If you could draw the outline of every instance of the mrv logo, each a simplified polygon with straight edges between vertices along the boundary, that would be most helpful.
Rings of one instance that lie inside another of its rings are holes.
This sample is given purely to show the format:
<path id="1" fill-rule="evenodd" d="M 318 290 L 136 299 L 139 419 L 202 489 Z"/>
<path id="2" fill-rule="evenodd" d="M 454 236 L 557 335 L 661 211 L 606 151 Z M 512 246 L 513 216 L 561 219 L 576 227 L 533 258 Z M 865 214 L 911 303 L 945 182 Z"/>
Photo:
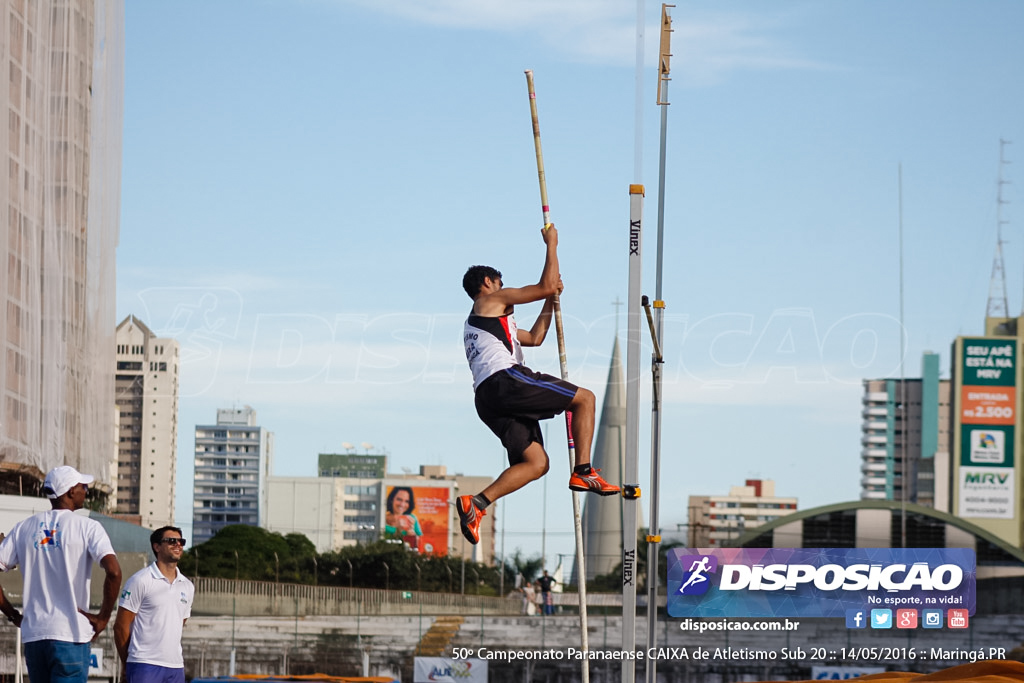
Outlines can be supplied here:
<path id="1" fill-rule="evenodd" d="M 1002 485 L 1006 483 L 1009 478 L 1009 473 L 1000 474 L 984 473 L 968 473 L 964 475 L 966 484 L 997 484 Z"/>
<path id="2" fill-rule="evenodd" d="M 924 608 L 941 604 L 966 608 L 973 614 L 975 598 L 975 557 L 972 549 L 928 549 L 853 548 L 831 549 L 770 549 L 726 548 L 713 550 L 681 549 L 671 550 L 668 559 L 668 611 L 671 616 L 804 617 L 844 617 L 848 609 L 863 609 L 869 605 L 893 605 Z"/>

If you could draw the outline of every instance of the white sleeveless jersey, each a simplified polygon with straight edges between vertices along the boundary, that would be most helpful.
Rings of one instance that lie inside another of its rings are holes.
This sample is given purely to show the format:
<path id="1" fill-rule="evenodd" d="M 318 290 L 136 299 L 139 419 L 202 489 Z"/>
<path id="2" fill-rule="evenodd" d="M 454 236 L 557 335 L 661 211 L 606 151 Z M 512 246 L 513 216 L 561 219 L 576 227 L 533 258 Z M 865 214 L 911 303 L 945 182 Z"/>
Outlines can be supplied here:
<path id="1" fill-rule="evenodd" d="M 517 328 L 513 314 L 497 317 L 485 317 L 471 313 L 464 326 L 464 343 L 467 360 L 473 374 L 474 390 L 486 379 L 498 372 L 523 363 L 522 349 L 517 339 Z"/>

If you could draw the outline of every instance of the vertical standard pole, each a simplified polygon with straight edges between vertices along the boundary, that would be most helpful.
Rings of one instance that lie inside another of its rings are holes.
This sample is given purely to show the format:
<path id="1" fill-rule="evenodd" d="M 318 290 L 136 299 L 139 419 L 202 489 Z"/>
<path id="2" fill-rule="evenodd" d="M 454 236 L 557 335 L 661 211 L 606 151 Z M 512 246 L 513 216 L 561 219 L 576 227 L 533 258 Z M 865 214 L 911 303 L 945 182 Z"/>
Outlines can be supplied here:
<path id="1" fill-rule="evenodd" d="M 661 108 L 656 270 L 656 289 L 654 307 L 655 320 L 652 330 L 654 337 L 655 354 L 652 360 L 652 420 L 650 526 L 647 538 L 648 546 L 647 550 L 648 626 L 647 645 L 649 649 L 657 647 L 657 627 L 659 572 L 659 556 L 661 539 L 659 513 L 660 489 L 661 415 L 662 398 L 661 393 L 663 359 L 660 350 L 663 344 L 664 323 L 663 319 L 664 303 L 662 296 L 666 159 L 668 90 L 671 50 L 671 16 L 667 9 L 673 5 L 663 4 L 660 43 L 658 94 L 657 103 Z M 646 659 L 645 683 L 655 683 L 657 679 L 657 659 Z"/>
<path id="2" fill-rule="evenodd" d="M 16 671 L 15 672 L 15 683 L 23 683 L 23 662 L 22 651 L 21 628 L 16 629 L 15 644 Z M 121 662 L 118 657 L 118 662 Z"/>
<path id="3" fill-rule="evenodd" d="M 582 529 L 582 520 L 579 496 L 576 491 L 572 491 L 572 500 L 576 549 L 576 559 L 581 637 L 581 650 L 585 653 L 581 661 L 581 669 L 582 683 L 589 683 L 587 607 L 586 594 L 586 577 Z M 525 70 L 529 95 L 544 226 L 550 224 L 550 208 L 548 202 L 535 91 L 532 70 Z M 553 310 L 560 365 L 561 379 L 568 379 L 563 327 L 559 297 L 557 293 L 553 296 Z M 570 472 L 575 465 L 575 448 L 572 433 L 572 415 L 568 410 L 565 414 Z"/>
<path id="4" fill-rule="evenodd" d="M 624 498 L 622 509 L 623 556 L 622 561 L 623 599 L 622 648 L 625 653 L 633 651 L 635 644 L 636 590 L 636 560 L 638 501 L 640 491 L 638 483 L 639 374 L 641 273 L 640 240 L 644 188 L 642 184 L 643 148 L 643 85 L 645 30 L 645 0 L 636 0 L 636 7 L 634 141 L 634 177 L 630 189 L 629 269 L 627 307 L 626 427 L 622 493 Z M 622 683 L 633 683 L 635 676 L 635 662 L 623 658 Z"/>
<path id="5" fill-rule="evenodd" d="M 635 651 L 636 635 L 636 562 L 638 511 L 640 493 L 638 465 L 639 397 L 641 321 L 642 218 L 644 187 L 638 184 L 630 185 L 630 207 L 628 245 L 627 329 L 625 458 L 623 476 L 623 530 L 622 584 L 623 588 L 622 652 Z M 635 661 L 623 659 L 622 683 L 633 683 L 635 676 Z"/>

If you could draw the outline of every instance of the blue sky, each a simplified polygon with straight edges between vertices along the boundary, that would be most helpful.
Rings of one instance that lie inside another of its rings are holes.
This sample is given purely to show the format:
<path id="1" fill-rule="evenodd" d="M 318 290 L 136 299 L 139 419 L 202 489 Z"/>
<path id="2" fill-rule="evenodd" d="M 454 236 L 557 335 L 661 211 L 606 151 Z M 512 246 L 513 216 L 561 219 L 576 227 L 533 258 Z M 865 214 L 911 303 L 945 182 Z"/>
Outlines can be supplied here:
<path id="1" fill-rule="evenodd" d="M 228 2 L 126 3 L 125 131 L 118 283 L 118 319 L 131 313 L 183 345 L 177 520 L 190 524 L 193 426 L 213 421 L 217 407 L 249 404 L 276 437 L 275 474 L 313 476 L 318 452 L 339 452 L 344 441 L 387 449 L 392 472 L 440 462 L 451 471 L 496 476 L 505 462 L 500 444 L 476 418 L 459 335 L 469 303 L 459 284 L 468 264 L 491 263 L 515 286 L 537 280 L 541 267 L 540 206 L 524 69 L 534 70 L 552 217 L 559 229 L 569 378 L 602 393 L 617 322 L 614 301 L 626 297 L 624 238 L 635 155 L 635 3 L 618 0 L 423 0 L 413 4 L 367 0 L 257 0 L 240 7 Z M 798 496 L 801 508 L 858 498 L 861 379 L 899 375 L 899 168 L 903 190 L 905 373 L 917 376 L 922 350 L 939 351 L 946 369 L 954 336 L 982 332 L 995 244 L 1000 138 L 1007 139 L 1003 215 L 1010 313 L 1019 314 L 1024 286 L 1023 194 L 1024 126 L 1024 5 L 1018 2 L 749 2 L 679 4 L 675 9 L 667 152 L 665 242 L 666 357 L 661 522 L 666 530 L 686 521 L 686 495 L 724 493 L 747 477 L 774 478 L 778 495 Z M 553 468 L 546 487 L 534 484 L 506 500 L 505 549 L 537 553 L 546 526 L 548 555 L 574 552 L 561 420 L 549 424 Z M 646 0 L 642 167 L 646 198 L 645 292 L 653 297 L 660 113 L 655 96 L 659 4 Z M 645 352 L 641 414 L 641 485 L 649 486 L 649 370 Z M 531 367 L 558 374 L 554 339 L 527 354 Z M 518 310 L 520 324 L 532 323 L 536 306 Z"/>

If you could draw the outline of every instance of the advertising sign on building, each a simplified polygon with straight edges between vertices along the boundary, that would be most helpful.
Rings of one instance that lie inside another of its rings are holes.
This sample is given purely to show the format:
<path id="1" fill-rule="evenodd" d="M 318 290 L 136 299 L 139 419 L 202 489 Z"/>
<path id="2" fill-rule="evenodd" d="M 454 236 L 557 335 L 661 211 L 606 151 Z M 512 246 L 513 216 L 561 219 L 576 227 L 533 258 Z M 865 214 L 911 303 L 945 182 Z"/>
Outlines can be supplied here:
<path id="1" fill-rule="evenodd" d="M 397 538 L 419 553 L 443 556 L 448 554 L 449 525 L 450 505 L 449 507 L 450 489 L 445 487 L 411 486 L 386 486 L 384 533 L 385 538 Z"/>
<path id="2" fill-rule="evenodd" d="M 960 430 L 958 468 L 955 480 L 957 487 L 957 515 L 968 518 L 1013 519 L 1015 514 L 1015 435 L 1017 428 L 1017 340 L 1010 338 L 966 338 L 961 340 L 957 369 L 961 379 L 955 416 Z"/>
<path id="3" fill-rule="evenodd" d="M 1010 519 L 1014 518 L 1014 482 L 1012 469 L 993 467 L 962 467 L 959 471 L 959 514 L 963 517 L 980 517 Z"/>

